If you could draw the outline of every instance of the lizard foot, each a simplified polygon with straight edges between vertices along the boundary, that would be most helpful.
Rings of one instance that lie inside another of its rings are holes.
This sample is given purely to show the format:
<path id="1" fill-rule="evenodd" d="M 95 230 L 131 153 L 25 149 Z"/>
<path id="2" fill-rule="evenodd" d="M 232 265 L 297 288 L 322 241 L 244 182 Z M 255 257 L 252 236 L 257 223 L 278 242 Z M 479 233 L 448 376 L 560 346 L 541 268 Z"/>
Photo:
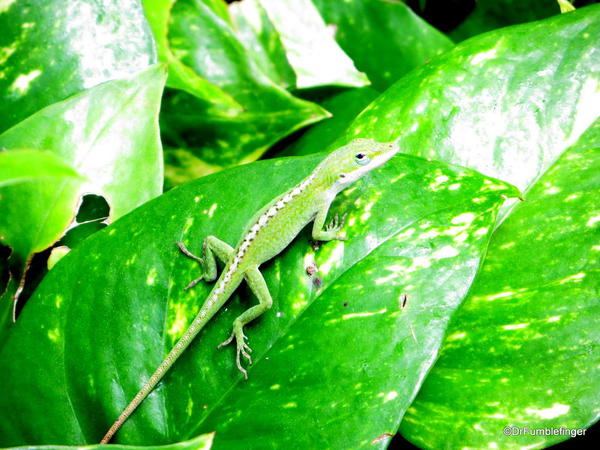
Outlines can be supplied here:
<path id="1" fill-rule="evenodd" d="M 245 379 L 248 379 L 247 371 L 244 368 L 241 363 L 241 355 L 248 360 L 249 364 L 252 364 L 252 360 L 250 354 L 252 350 L 245 341 L 248 339 L 243 332 L 243 326 L 240 324 L 234 324 L 233 330 L 229 338 L 225 341 L 219 344 L 217 348 L 220 348 L 229 344 L 235 339 L 237 348 L 236 353 L 236 364 L 238 368 L 244 375 Z"/>
<path id="2" fill-rule="evenodd" d="M 326 226 L 325 231 L 333 233 L 335 237 L 332 239 L 339 240 L 347 240 L 347 238 L 339 236 L 339 233 L 343 227 L 345 223 L 348 214 L 346 213 L 343 214 L 340 221 L 339 214 L 336 213 L 329 224 Z"/>
<path id="3" fill-rule="evenodd" d="M 195 255 L 188 250 L 182 242 L 176 242 L 177 245 L 183 254 L 199 263 L 202 270 L 204 272 L 205 260 Z M 202 275 L 188 284 L 183 290 L 188 290 L 196 285 L 200 282 L 207 279 L 204 273 Z"/>

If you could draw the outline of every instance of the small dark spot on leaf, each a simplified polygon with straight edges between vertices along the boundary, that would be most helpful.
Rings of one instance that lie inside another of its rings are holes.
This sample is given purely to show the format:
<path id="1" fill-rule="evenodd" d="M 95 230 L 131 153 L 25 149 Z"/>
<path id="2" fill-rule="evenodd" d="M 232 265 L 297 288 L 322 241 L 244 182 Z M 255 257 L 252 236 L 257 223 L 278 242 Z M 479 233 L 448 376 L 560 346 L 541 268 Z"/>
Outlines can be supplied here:
<path id="1" fill-rule="evenodd" d="M 402 293 L 399 298 L 400 308 L 402 310 L 404 310 L 408 304 L 409 298 L 408 294 Z"/>
<path id="2" fill-rule="evenodd" d="M 317 277 L 313 278 L 313 286 L 316 288 L 320 288 L 322 284 L 322 279 L 320 277 Z"/>
<path id="3" fill-rule="evenodd" d="M 344 305 L 342 306 L 347 307 L 349 303 L 347 301 L 342 304 Z"/>

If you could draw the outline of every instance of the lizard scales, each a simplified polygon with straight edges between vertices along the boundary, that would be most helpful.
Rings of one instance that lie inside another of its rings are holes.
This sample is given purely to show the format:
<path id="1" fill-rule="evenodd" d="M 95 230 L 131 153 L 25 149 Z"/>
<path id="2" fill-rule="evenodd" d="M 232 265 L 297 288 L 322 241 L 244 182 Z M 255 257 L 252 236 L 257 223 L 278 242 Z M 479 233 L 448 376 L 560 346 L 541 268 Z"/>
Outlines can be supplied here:
<path id="1" fill-rule="evenodd" d="M 251 363 L 250 350 L 242 328 L 272 306 L 272 300 L 267 286 L 257 267 L 283 251 L 307 224 L 314 220 L 312 232 L 313 239 L 323 241 L 346 240 L 338 234 L 344 223 L 344 217 L 339 222 L 337 214 L 328 226 L 323 230 L 329 207 L 337 194 L 367 173 L 390 159 L 399 149 L 396 143 L 381 143 L 364 139 L 357 139 L 332 152 L 305 179 L 288 191 L 273 200 L 259 211 L 250 222 L 237 246 L 233 248 L 213 236 L 208 236 L 203 243 L 203 257 L 198 257 L 189 252 L 182 243 L 177 243 L 185 255 L 199 262 L 204 271 L 199 278 L 191 282 L 186 288 L 190 288 L 201 281 L 213 281 L 216 277 L 216 265 L 215 256 L 225 263 L 223 271 L 191 324 L 145 384 L 123 411 L 99 443 L 106 444 L 127 419 L 150 393 L 207 322 L 216 314 L 244 279 L 259 300 L 259 304 L 251 307 L 234 320 L 232 334 L 220 347 L 236 340 L 236 365 L 247 379 L 247 373 L 241 364 L 240 355 Z"/>

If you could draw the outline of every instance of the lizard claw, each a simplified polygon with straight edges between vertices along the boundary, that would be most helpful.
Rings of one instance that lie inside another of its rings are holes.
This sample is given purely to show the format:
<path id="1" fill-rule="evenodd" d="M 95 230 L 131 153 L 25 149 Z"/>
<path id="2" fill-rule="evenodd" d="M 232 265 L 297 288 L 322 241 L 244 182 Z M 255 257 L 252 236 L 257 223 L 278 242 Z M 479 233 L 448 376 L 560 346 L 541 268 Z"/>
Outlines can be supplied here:
<path id="1" fill-rule="evenodd" d="M 200 266 L 202 271 L 202 275 L 188 284 L 183 290 L 187 290 L 193 287 L 197 284 L 202 281 L 209 281 L 206 275 L 206 271 L 205 266 L 206 262 L 204 258 L 199 257 L 190 252 L 182 242 L 177 242 L 176 244 L 184 255 L 198 262 Z M 203 245 L 203 254 L 206 255 L 206 240 Z"/>
<path id="2" fill-rule="evenodd" d="M 248 339 L 243 332 L 243 327 L 234 325 L 234 329 L 228 339 L 220 344 L 217 348 L 220 348 L 229 344 L 235 339 L 236 341 L 236 364 L 238 368 L 244 375 L 245 379 L 248 379 L 247 371 L 244 368 L 241 363 L 241 356 L 247 359 L 249 364 L 252 365 L 252 359 L 250 355 L 253 352 L 249 345 L 244 341 Z"/>
<path id="3" fill-rule="evenodd" d="M 345 224 L 348 213 L 343 214 L 340 220 L 339 214 L 336 213 L 329 224 L 326 226 L 325 230 L 334 234 L 334 236 L 332 239 L 344 241 L 348 239 L 339 235 L 341 230 Z"/>

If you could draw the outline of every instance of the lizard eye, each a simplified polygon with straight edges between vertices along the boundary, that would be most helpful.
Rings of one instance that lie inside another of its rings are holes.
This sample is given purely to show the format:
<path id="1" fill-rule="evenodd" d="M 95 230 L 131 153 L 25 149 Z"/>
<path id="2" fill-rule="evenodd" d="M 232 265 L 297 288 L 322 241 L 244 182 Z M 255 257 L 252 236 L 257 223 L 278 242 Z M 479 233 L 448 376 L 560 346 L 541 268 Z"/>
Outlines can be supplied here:
<path id="1" fill-rule="evenodd" d="M 363 165 L 367 164 L 370 160 L 370 159 L 365 153 L 361 152 L 360 152 L 355 155 L 355 160 L 359 165 Z"/>

